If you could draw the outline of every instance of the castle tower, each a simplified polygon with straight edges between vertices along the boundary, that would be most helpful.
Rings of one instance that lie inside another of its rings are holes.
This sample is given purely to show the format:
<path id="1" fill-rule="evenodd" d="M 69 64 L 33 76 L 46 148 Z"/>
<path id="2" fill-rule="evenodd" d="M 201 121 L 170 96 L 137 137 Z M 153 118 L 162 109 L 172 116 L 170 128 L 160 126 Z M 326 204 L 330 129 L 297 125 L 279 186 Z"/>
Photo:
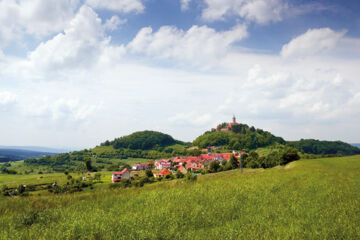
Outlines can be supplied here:
<path id="1" fill-rule="evenodd" d="M 236 119 L 234 114 L 232 118 L 233 123 L 236 123 Z"/>

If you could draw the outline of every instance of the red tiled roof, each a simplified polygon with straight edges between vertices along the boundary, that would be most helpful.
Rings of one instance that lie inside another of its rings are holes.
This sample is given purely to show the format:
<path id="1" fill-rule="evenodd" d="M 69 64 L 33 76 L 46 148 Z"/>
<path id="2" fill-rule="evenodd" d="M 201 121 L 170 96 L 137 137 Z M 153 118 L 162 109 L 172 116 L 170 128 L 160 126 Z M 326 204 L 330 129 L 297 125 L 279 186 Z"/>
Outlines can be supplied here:
<path id="1" fill-rule="evenodd" d="M 127 170 L 127 168 L 125 168 L 118 174 L 122 174 L 121 175 L 125 173 Z"/>

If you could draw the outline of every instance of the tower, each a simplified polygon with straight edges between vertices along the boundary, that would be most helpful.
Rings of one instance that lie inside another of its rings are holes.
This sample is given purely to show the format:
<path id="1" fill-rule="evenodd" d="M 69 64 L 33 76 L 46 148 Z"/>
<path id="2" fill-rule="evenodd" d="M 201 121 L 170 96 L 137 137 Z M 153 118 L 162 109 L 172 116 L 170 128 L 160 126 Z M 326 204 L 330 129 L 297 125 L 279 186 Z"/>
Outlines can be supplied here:
<path id="1" fill-rule="evenodd" d="M 236 123 L 236 119 L 234 114 L 232 118 L 233 123 Z"/>

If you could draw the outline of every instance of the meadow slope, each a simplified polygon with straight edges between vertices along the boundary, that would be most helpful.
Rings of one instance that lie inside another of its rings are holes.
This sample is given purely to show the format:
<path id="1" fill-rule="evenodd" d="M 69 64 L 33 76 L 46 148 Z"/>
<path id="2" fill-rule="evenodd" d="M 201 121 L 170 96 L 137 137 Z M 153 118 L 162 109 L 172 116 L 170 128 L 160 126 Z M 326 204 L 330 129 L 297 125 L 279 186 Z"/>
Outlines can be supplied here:
<path id="1" fill-rule="evenodd" d="M 249 170 L 242 174 L 237 170 L 201 176 L 196 183 L 175 181 L 146 185 L 142 188 L 117 189 L 113 190 L 106 188 L 92 192 L 58 195 L 48 195 L 8 198 L 0 197 L 0 239 L 360 239 L 360 156 L 296 161 L 287 166 L 264 170 Z"/>

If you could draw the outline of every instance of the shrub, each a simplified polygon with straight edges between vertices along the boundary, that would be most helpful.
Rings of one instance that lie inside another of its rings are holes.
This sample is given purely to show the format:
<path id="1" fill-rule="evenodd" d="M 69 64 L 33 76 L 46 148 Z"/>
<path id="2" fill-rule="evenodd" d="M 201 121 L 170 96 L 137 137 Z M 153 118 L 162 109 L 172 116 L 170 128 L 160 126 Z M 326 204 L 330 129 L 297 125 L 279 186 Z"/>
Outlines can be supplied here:
<path id="1" fill-rule="evenodd" d="M 186 180 L 191 181 L 196 181 L 197 179 L 197 174 L 189 173 L 187 174 L 186 175 Z"/>
<path id="2" fill-rule="evenodd" d="M 151 177 L 153 177 L 153 173 L 151 169 L 147 169 L 145 173 L 146 173 L 146 176 L 150 178 Z"/>
<path id="3" fill-rule="evenodd" d="M 178 171 L 176 173 L 176 178 L 181 179 L 179 178 L 184 178 L 184 174 L 182 172 Z"/>

